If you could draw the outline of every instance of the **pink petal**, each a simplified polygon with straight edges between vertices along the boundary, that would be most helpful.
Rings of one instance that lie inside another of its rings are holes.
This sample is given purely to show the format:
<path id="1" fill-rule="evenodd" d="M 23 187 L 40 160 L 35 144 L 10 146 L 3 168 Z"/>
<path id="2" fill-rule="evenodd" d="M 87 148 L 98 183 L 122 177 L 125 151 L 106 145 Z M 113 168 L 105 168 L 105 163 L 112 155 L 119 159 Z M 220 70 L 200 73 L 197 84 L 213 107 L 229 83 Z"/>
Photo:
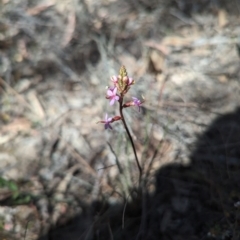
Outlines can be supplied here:
<path id="1" fill-rule="evenodd" d="M 112 129 L 111 125 L 108 123 L 107 122 L 104 126 L 105 129 L 109 129 L 108 128 Z"/>
<path id="2" fill-rule="evenodd" d="M 117 90 L 116 86 L 113 90 L 113 94 L 116 95 L 117 91 Z"/>
<path id="3" fill-rule="evenodd" d="M 115 99 L 113 97 L 110 102 L 110 105 L 113 105 L 115 101 Z"/>
<path id="4" fill-rule="evenodd" d="M 105 118 L 105 122 L 107 122 L 108 118 L 108 114 L 106 112 Z"/>
<path id="5" fill-rule="evenodd" d="M 116 76 L 112 76 L 111 78 L 111 82 L 112 81 L 115 83 L 117 83 L 118 80 Z"/>
<path id="6" fill-rule="evenodd" d="M 107 94 L 108 96 L 112 96 L 113 95 L 113 91 L 109 89 L 108 91 L 107 89 Z"/>

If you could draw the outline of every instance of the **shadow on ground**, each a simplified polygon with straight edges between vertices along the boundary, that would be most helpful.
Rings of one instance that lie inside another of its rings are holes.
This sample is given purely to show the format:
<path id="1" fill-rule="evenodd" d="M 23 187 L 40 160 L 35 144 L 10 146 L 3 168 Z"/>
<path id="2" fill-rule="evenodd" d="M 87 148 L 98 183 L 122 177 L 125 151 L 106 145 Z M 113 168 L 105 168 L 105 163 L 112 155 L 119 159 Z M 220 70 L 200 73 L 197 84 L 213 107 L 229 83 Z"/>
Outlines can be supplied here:
<path id="1" fill-rule="evenodd" d="M 85 208 L 82 214 L 77 216 L 73 219 L 63 226 L 58 226 L 50 230 L 47 235 L 40 237 L 39 240 L 51 240 L 112 239 L 118 240 L 123 239 L 157 239 L 166 240 L 175 239 L 179 240 L 184 239 L 240 239 L 240 209 L 236 204 L 240 199 L 240 108 L 234 112 L 218 117 L 206 131 L 199 137 L 191 156 L 191 164 L 188 166 L 183 166 L 179 164 L 172 164 L 166 165 L 156 172 L 156 191 L 152 194 L 147 194 L 142 198 L 137 198 L 126 205 L 126 210 L 124 216 L 124 229 L 122 226 L 122 221 L 124 205 L 120 205 L 110 206 L 101 202 L 95 203 Z"/>

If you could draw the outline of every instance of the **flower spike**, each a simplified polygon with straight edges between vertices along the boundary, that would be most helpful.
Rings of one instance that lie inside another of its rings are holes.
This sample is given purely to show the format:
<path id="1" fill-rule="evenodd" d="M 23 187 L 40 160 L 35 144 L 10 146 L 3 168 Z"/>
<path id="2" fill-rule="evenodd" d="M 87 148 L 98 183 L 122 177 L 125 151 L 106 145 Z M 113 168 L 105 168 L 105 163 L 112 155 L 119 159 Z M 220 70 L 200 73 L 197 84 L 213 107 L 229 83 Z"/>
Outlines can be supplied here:
<path id="1" fill-rule="evenodd" d="M 139 186 L 142 186 L 142 175 L 143 171 L 137 155 L 136 148 L 134 144 L 133 140 L 123 113 L 123 109 L 129 107 L 134 106 L 138 107 L 138 111 L 140 111 L 140 108 L 144 101 L 144 97 L 142 101 L 135 97 L 132 97 L 132 101 L 126 102 L 124 100 L 125 95 L 127 94 L 131 87 L 131 86 L 135 84 L 135 82 L 133 78 L 128 76 L 125 66 L 120 67 L 119 75 L 118 76 L 114 75 L 110 79 L 114 86 L 108 87 L 107 86 L 107 90 L 106 99 L 110 100 L 110 105 L 112 105 L 117 101 L 118 101 L 119 107 L 119 112 L 120 116 L 110 117 L 108 117 L 107 113 L 105 116 L 105 120 L 99 121 L 100 123 L 104 123 L 104 128 L 107 129 L 112 129 L 111 123 L 115 122 L 116 121 L 121 120 L 126 131 L 132 147 L 134 154 L 137 166 L 139 170 Z"/>

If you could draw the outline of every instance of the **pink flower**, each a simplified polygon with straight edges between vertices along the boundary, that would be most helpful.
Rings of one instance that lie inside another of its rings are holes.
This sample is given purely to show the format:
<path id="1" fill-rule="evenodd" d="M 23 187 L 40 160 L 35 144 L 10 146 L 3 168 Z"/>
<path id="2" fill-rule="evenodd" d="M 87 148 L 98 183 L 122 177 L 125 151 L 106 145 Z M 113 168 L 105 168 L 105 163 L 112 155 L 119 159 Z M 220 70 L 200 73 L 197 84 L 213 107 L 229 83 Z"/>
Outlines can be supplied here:
<path id="1" fill-rule="evenodd" d="M 142 103 L 138 98 L 132 97 L 133 101 L 133 104 L 136 106 L 138 106 L 138 110 L 140 111 L 140 107 Z"/>
<path id="2" fill-rule="evenodd" d="M 109 99 L 110 99 L 110 105 L 112 105 L 116 102 L 114 101 L 117 101 L 119 100 L 119 96 L 117 94 L 117 88 L 115 87 L 111 88 L 110 87 L 107 91 L 107 95 L 106 98 Z"/>
<path id="3" fill-rule="evenodd" d="M 96 123 L 104 123 L 105 130 L 106 129 L 112 129 L 112 126 L 109 124 L 112 123 L 121 119 L 121 116 L 115 116 L 111 118 L 108 118 L 108 114 L 105 115 L 105 120 L 103 120 Z"/>
<path id="4" fill-rule="evenodd" d="M 112 118 L 108 118 L 108 114 L 105 115 L 105 120 L 100 122 L 105 124 L 104 125 L 105 129 L 109 129 L 107 128 L 112 129 L 111 125 L 109 124 L 112 122 Z"/>

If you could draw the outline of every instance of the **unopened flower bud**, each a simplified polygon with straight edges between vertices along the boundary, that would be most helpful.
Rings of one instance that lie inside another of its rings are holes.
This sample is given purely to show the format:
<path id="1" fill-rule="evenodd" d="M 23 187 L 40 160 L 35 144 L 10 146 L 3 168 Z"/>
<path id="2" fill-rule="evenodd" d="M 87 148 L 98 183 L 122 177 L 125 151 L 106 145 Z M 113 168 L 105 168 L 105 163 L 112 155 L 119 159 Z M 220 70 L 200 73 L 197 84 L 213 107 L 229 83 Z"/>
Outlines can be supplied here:
<path id="1" fill-rule="evenodd" d="M 118 80 L 117 76 L 113 76 L 112 75 L 111 80 L 115 85 L 118 81 Z"/>
<path id="2" fill-rule="evenodd" d="M 123 106 L 123 108 L 128 108 L 126 107 L 134 106 L 135 105 L 133 101 L 132 101 L 125 103 Z"/>
<path id="3" fill-rule="evenodd" d="M 126 76 L 123 77 L 123 82 L 126 84 L 128 84 L 128 77 Z"/>
<path id="4" fill-rule="evenodd" d="M 128 86 L 133 85 L 135 83 L 134 79 L 130 77 L 129 79 L 128 77 Z"/>
<path id="5" fill-rule="evenodd" d="M 115 121 L 117 121 L 121 119 L 121 117 L 120 116 L 116 116 L 112 118 L 113 123 Z"/>

